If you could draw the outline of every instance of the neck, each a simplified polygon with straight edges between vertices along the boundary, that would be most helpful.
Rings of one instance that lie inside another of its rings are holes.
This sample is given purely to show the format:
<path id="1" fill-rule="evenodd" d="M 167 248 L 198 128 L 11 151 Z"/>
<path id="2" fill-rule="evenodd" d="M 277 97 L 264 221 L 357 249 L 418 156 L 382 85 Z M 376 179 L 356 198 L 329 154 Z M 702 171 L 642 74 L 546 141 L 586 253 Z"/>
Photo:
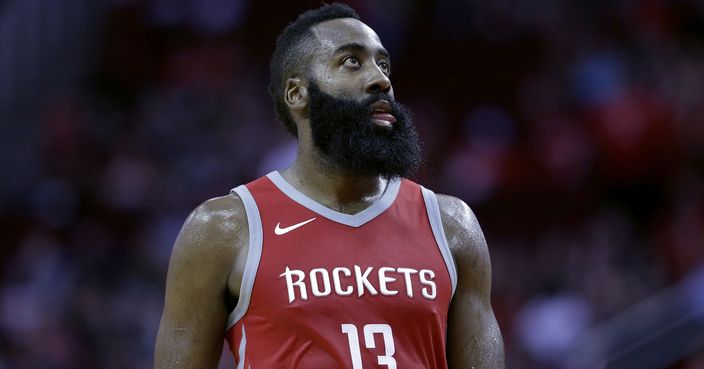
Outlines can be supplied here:
<path id="1" fill-rule="evenodd" d="M 354 214 L 368 207 L 383 194 L 388 181 L 378 176 L 360 176 L 347 173 L 327 164 L 317 153 L 305 153 L 299 148 L 297 159 L 292 166 L 281 172 L 282 176 L 292 185 L 312 199 L 329 208 L 343 213 Z"/>

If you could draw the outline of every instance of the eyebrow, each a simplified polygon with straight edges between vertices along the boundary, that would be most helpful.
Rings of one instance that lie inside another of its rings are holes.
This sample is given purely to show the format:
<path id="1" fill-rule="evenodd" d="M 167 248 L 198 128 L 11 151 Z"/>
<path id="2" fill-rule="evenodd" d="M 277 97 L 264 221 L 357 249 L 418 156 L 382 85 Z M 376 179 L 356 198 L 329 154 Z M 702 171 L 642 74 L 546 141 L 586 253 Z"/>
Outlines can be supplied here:
<path id="1" fill-rule="evenodd" d="M 350 51 L 365 52 L 369 49 L 363 45 L 355 42 L 344 44 L 340 46 L 334 51 L 333 56 L 341 52 Z M 375 50 L 379 54 L 388 59 L 390 59 L 390 55 L 386 49 L 382 48 L 379 48 Z"/>

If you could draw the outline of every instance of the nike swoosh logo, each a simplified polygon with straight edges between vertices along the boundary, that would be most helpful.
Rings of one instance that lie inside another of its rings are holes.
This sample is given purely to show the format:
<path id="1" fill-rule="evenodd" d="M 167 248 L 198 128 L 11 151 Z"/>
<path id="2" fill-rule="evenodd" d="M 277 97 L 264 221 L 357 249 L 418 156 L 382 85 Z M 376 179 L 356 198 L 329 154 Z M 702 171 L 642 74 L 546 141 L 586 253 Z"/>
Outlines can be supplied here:
<path id="1" fill-rule="evenodd" d="M 280 228 L 280 223 L 277 223 L 277 224 L 274 231 L 276 235 L 282 235 L 287 233 L 298 228 L 315 220 L 317 218 L 314 218 L 307 220 L 284 228 Z"/>

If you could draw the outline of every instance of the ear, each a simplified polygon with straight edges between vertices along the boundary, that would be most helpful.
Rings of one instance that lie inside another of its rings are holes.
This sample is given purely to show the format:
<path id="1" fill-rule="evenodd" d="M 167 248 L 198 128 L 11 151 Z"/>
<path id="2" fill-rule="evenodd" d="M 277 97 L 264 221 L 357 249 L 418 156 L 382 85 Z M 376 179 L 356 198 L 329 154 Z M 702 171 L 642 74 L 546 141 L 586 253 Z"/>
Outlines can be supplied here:
<path id="1" fill-rule="evenodd" d="M 288 78 L 285 89 L 285 94 L 284 99 L 289 109 L 294 110 L 300 110 L 306 107 L 307 103 L 307 88 L 298 77 Z"/>

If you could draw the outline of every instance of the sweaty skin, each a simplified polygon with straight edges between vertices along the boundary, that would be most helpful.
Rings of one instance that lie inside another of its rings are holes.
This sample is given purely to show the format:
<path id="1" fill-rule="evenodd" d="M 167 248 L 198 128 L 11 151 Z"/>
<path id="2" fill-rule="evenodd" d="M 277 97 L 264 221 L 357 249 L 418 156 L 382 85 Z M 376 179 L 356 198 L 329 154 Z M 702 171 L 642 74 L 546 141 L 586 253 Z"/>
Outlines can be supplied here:
<path id="1" fill-rule="evenodd" d="M 207 200 L 190 214 L 176 240 L 169 265 L 164 309 L 156 341 L 155 369 L 212 369 L 217 367 L 221 354 L 228 314 L 238 296 L 248 245 L 248 226 L 243 204 L 235 194 Z M 470 208 L 462 200 L 449 196 L 437 195 L 445 233 L 457 267 L 459 282 L 449 310 L 447 355 L 450 369 L 489 369 L 504 368 L 503 341 L 490 303 L 491 267 L 487 245 L 477 220 Z M 311 55 L 311 75 L 325 92 L 340 97 L 361 100 L 371 92 L 384 91 L 393 96 L 393 90 L 389 79 L 390 61 L 376 33 L 362 22 L 349 18 L 321 22 L 312 28 L 321 45 Z M 297 125 L 299 134 L 298 156 L 294 164 L 280 173 L 297 189 L 323 205 L 339 212 L 354 214 L 370 206 L 385 190 L 387 182 L 379 177 L 361 177 L 331 169 L 313 148 L 307 110 L 307 80 L 300 76 L 288 80 L 286 88 L 282 93 Z M 362 45 L 339 52 L 341 45 Z"/>

